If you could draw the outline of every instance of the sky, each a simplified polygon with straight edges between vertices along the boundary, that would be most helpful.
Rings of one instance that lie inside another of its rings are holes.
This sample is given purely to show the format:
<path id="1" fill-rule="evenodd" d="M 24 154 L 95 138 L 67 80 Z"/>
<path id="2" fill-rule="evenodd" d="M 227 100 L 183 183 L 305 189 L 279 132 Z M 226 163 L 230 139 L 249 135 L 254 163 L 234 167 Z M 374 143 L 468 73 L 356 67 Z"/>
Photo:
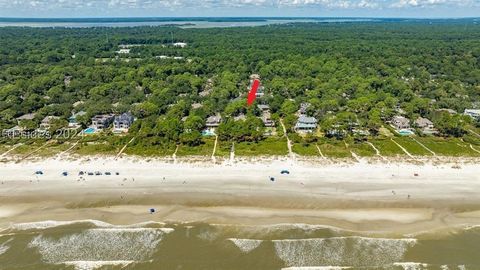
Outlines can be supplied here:
<path id="1" fill-rule="evenodd" d="M 60 18 L 81 17 L 182 17 L 186 16 L 205 17 L 240 17 L 244 16 L 251 17 L 291 16 L 300 17 L 398 17 L 433 18 L 480 17 L 480 0 L 0 0 L 0 17 L 31 17 L 35 18 L 52 17 Z"/>

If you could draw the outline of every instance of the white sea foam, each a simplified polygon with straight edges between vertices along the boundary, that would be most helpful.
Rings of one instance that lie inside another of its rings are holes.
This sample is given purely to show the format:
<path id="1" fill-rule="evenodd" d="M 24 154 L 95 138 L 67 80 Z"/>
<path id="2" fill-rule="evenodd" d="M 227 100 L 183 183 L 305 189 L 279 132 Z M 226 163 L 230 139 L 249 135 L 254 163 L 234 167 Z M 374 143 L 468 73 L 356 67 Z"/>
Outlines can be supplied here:
<path id="1" fill-rule="evenodd" d="M 352 269 L 352 267 L 333 266 L 314 266 L 312 267 L 293 267 L 283 268 L 280 270 L 337 270 L 348 269 Z"/>
<path id="2" fill-rule="evenodd" d="M 427 269 L 428 265 L 428 264 L 412 262 L 397 262 L 392 265 L 397 266 L 404 268 L 402 269 L 406 270 L 416 270 Z"/>
<path id="3" fill-rule="evenodd" d="M 134 262 L 135 261 L 66 261 L 68 262 L 63 262 L 62 264 L 74 266 L 74 270 L 92 270 L 100 268 L 104 266 L 120 266 L 125 267 Z"/>
<path id="4" fill-rule="evenodd" d="M 4 244 L 3 244 L 1 245 L 0 246 L 0 255 L 4 254 L 10 247 L 8 245 Z"/>
<path id="5" fill-rule="evenodd" d="M 164 223 L 154 222 L 152 221 L 135 224 L 129 225 L 115 225 L 107 223 L 102 221 L 94 220 L 87 220 L 62 221 L 56 221 L 50 220 L 37 222 L 21 223 L 13 224 L 9 227 L 10 229 L 19 230 L 46 229 L 61 226 L 71 225 L 81 223 L 89 223 L 97 227 L 110 228 L 123 228 L 138 227 L 142 227 L 150 225 L 165 225 Z"/>
<path id="6" fill-rule="evenodd" d="M 96 228 L 92 229 L 88 229 L 78 233 L 74 233 L 60 238 L 56 238 L 40 235 L 34 238 L 28 245 L 29 248 L 36 248 L 41 255 L 43 260 L 50 263 L 59 263 L 77 261 L 137 261 L 146 259 L 152 254 L 159 243 L 165 235 L 173 231 L 173 229 L 155 228 Z"/>
<path id="7" fill-rule="evenodd" d="M 377 238 L 355 237 L 333 237 L 331 238 L 297 239 L 279 240 L 273 241 L 277 256 L 285 262 L 288 267 L 299 266 L 343 265 L 370 266 L 380 266 L 397 262 L 402 260 L 407 249 L 416 244 L 416 239 L 393 239 Z"/>
<path id="8" fill-rule="evenodd" d="M 248 253 L 257 248 L 263 241 L 264 240 L 247 239 L 243 239 L 231 238 L 227 240 L 229 240 L 235 244 L 243 253 Z"/>
<path id="9" fill-rule="evenodd" d="M 10 247 L 7 244 L 13 240 L 13 238 L 10 238 L 10 239 L 1 244 L 0 245 L 0 255 L 4 254 Z"/>

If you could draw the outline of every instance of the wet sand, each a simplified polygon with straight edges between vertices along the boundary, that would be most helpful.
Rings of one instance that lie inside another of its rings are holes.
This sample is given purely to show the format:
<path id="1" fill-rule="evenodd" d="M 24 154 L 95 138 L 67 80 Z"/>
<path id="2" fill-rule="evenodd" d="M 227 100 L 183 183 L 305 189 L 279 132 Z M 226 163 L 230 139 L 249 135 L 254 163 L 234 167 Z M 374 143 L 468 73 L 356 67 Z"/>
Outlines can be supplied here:
<path id="1" fill-rule="evenodd" d="M 459 168 L 450 164 L 434 165 L 430 164 L 416 165 L 401 163 L 316 164 L 278 160 L 263 161 L 257 164 L 245 163 L 214 165 L 207 163 L 184 163 L 174 164 L 163 161 L 152 161 L 124 158 L 117 161 L 111 158 L 95 158 L 74 160 L 49 160 L 30 162 L 0 164 L 0 228 L 7 228 L 13 223 L 35 222 L 49 220 L 64 221 L 93 219 L 115 224 L 131 224 L 149 221 L 172 222 L 203 222 L 212 224 L 261 225 L 297 223 L 328 226 L 370 234 L 389 235 L 402 235 L 434 230 L 447 230 L 461 226 L 480 225 L 480 165 L 473 163 L 463 165 Z M 78 171 L 103 172 L 102 176 L 78 176 Z M 281 175 L 280 170 L 289 169 L 290 175 Z M 44 175 L 34 175 L 37 170 L 43 171 Z M 156 208 L 154 215 L 149 213 L 150 208 Z M 61 175 L 65 170 L 69 176 Z M 108 170 L 112 175 L 104 175 Z"/>

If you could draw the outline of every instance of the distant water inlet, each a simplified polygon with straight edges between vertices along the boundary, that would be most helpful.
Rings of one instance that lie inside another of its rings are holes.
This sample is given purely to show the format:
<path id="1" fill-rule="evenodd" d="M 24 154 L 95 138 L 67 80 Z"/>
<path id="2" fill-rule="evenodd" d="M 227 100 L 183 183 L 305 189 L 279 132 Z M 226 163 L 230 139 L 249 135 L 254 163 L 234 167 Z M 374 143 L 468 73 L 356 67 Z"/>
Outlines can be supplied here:
<path id="1" fill-rule="evenodd" d="M 480 231 L 478 227 L 464 228 L 448 234 L 425 233 L 414 238 L 385 238 L 361 236 L 353 232 L 319 226 L 290 224 L 270 226 L 254 226 L 212 225 L 199 223 L 189 224 L 166 224 L 152 222 L 127 226 L 116 226 L 97 221 L 88 221 L 54 222 L 44 222 L 13 225 L 0 233 L 0 269 L 172 269 L 302 269 L 306 270 L 323 269 L 480 269 L 480 259 L 478 255 L 480 248 Z"/>

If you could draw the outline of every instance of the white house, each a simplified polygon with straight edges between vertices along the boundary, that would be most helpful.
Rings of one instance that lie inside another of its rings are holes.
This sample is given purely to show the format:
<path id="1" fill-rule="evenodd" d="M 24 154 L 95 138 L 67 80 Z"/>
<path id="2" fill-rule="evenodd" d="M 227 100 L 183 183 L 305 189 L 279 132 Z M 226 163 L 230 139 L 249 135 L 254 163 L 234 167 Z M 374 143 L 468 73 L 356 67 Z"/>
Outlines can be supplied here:
<path id="1" fill-rule="evenodd" d="M 309 117 L 305 115 L 300 115 L 295 126 L 295 130 L 298 132 L 312 132 L 317 129 L 317 119 L 314 117 Z"/>
<path id="2" fill-rule="evenodd" d="M 464 113 L 464 114 L 473 118 L 473 119 L 480 120 L 480 109 L 466 109 Z"/>

